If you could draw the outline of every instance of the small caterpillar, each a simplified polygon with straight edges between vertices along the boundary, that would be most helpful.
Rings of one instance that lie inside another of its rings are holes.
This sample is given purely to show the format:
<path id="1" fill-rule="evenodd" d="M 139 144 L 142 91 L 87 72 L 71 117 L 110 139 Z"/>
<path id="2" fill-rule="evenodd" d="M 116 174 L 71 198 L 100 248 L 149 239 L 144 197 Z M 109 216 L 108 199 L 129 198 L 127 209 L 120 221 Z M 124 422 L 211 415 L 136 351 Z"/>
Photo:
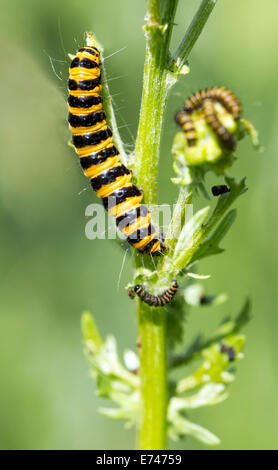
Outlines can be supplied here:
<path id="1" fill-rule="evenodd" d="M 230 189 L 225 185 L 215 185 L 214 187 L 213 185 L 211 189 L 213 196 L 218 196 L 225 193 L 230 192 Z"/>
<path id="2" fill-rule="evenodd" d="M 154 296 L 156 295 L 151 295 L 143 286 L 139 284 L 135 285 L 133 290 L 136 294 L 141 300 L 151 306 L 156 307 L 160 307 L 165 305 L 171 302 L 171 301 L 175 295 L 178 289 L 178 284 L 175 278 L 171 282 L 170 287 L 166 290 L 160 295 Z M 130 293 L 128 294 L 132 297 Z"/>
<path id="3" fill-rule="evenodd" d="M 187 138 L 188 146 L 194 146 L 197 141 L 197 135 L 193 121 L 191 116 L 194 111 L 201 110 L 204 112 L 205 119 L 212 129 L 218 136 L 222 142 L 229 150 L 233 150 L 235 147 L 235 140 L 231 133 L 223 126 L 219 120 L 216 112 L 214 106 L 215 101 L 219 102 L 225 108 L 227 112 L 231 113 L 234 119 L 237 120 L 240 118 L 242 108 L 238 100 L 231 91 L 223 87 L 212 87 L 197 92 L 186 100 L 184 106 L 184 110 L 179 112 L 175 116 L 175 120 L 183 129 Z"/>
<path id="4" fill-rule="evenodd" d="M 73 135 L 72 141 L 76 151 L 80 158 L 80 163 L 84 173 L 90 180 L 93 189 L 101 199 L 104 207 L 116 220 L 116 225 L 126 237 L 128 242 L 141 253 L 145 253 L 159 256 L 165 247 L 151 222 L 150 213 L 146 206 L 141 204 L 143 196 L 142 191 L 131 182 L 131 171 L 120 162 L 120 156 L 119 152 L 112 142 L 112 132 L 106 121 L 106 116 L 102 106 L 103 99 L 100 93 L 102 87 L 101 83 L 100 52 L 95 46 L 91 45 L 80 48 L 71 63 L 69 71 L 68 89 L 69 93 L 68 102 L 69 113 L 68 120 L 70 129 Z"/>
<path id="5" fill-rule="evenodd" d="M 218 118 L 213 101 L 209 99 L 204 99 L 203 106 L 204 114 L 206 121 L 214 132 L 216 133 L 226 148 L 230 150 L 235 150 L 236 142 L 234 137 L 223 125 Z"/>
<path id="6" fill-rule="evenodd" d="M 226 345 L 223 343 L 221 343 L 220 348 L 220 352 L 223 353 L 227 353 L 228 358 L 229 362 L 231 362 L 235 360 L 236 356 L 235 350 L 231 345 L 230 347 Z"/>

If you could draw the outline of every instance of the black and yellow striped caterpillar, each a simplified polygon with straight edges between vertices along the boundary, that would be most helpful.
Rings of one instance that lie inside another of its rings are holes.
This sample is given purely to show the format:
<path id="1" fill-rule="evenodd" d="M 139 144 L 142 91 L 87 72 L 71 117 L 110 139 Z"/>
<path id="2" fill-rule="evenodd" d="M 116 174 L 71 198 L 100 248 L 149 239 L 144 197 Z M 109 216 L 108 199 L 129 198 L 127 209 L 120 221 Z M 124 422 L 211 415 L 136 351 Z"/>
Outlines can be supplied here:
<path id="1" fill-rule="evenodd" d="M 188 144 L 190 147 L 195 145 L 197 141 L 197 135 L 193 121 L 191 116 L 194 111 L 201 110 L 203 111 L 206 121 L 218 136 L 226 148 L 230 150 L 234 150 L 236 143 L 232 134 L 223 126 L 218 118 L 217 113 L 215 109 L 214 102 L 217 101 L 232 115 L 235 120 L 239 120 L 242 109 L 240 103 L 234 94 L 229 90 L 223 87 L 212 87 L 197 92 L 186 100 L 184 106 L 184 110 L 179 112 L 175 116 L 175 120 L 182 128 L 186 136 Z"/>
<path id="2" fill-rule="evenodd" d="M 149 293 L 143 286 L 139 284 L 135 285 L 133 289 L 130 289 L 128 293 L 131 298 L 134 298 L 134 293 L 144 302 L 151 306 L 156 307 L 160 307 L 165 305 L 171 302 L 176 293 L 178 289 L 178 284 L 176 280 L 177 279 L 173 279 L 168 289 L 164 291 L 161 295 L 156 296 Z"/>
<path id="3" fill-rule="evenodd" d="M 76 151 L 80 158 L 80 164 L 85 174 L 90 180 L 92 188 L 102 200 L 104 207 L 116 220 L 117 226 L 127 238 L 128 242 L 141 253 L 145 253 L 159 256 L 165 247 L 151 222 L 150 213 L 146 206 L 141 204 L 143 196 L 142 191 L 131 182 L 131 171 L 120 162 L 120 155 L 112 140 L 112 132 L 106 121 L 106 116 L 102 106 L 103 99 L 100 94 L 101 88 L 100 52 L 95 46 L 85 46 L 79 50 L 70 64 L 68 86 L 69 93 L 68 102 L 69 113 L 68 120 L 70 129 L 73 135 L 72 141 Z"/>

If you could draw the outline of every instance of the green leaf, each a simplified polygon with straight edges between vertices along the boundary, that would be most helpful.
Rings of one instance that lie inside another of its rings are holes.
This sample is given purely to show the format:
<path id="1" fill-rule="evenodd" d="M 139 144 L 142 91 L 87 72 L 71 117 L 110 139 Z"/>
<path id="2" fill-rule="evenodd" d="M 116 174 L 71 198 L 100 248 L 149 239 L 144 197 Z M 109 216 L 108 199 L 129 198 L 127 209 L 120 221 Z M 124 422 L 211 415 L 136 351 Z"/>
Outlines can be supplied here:
<path id="1" fill-rule="evenodd" d="M 221 351 L 221 343 L 214 343 L 209 347 L 201 351 L 201 356 L 203 361 L 196 371 L 179 381 L 177 385 L 177 394 L 182 394 L 190 390 L 196 389 L 200 386 L 210 383 L 221 383 L 228 384 L 234 380 L 234 375 L 229 370 L 231 367 L 231 360 L 228 353 Z M 243 358 L 242 350 L 245 343 L 245 335 L 230 335 L 225 338 L 225 346 L 233 351 L 233 363 L 238 361 Z"/>
<path id="2" fill-rule="evenodd" d="M 120 359 L 118 354 L 116 342 L 114 336 L 108 336 L 104 342 L 101 338 L 92 315 L 84 311 L 81 321 L 84 345 L 85 347 L 84 351 L 89 363 L 91 375 L 95 378 L 97 394 L 103 398 L 111 400 L 118 405 L 118 408 L 108 409 L 101 409 L 102 413 L 115 419 L 126 419 L 129 425 L 135 422 L 138 415 L 139 393 L 139 377 L 125 368 Z M 136 364 L 138 367 L 138 359 L 134 352 L 130 351 L 125 351 L 125 360 L 130 364 Z"/>
<path id="3" fill-rule="evenodd" d="M 193 256 L 191 263 L 193 263 L 203 258 L 208 256 L 222 253 L 225 250 L 221 248 L 220 249 L 219 244 L 226 234 L 235 220 L 236 216 L 236 209 L 231 209 L 226 215 L 219 224 L 215 230 L 210 237 L 206 239 L 206 241 L 202 244 L 200 246 Z"/>
<path id="4" fill-rule="evenodd" d="M 81 320 L 81 327 L 83 336 L 83 340 L 85 344 L 88 340 L 92 342 L 91 347 L 94 351 L 96 353 L 98 352 L 103 344 L 103 342 L 101 338 L 97 328 L 94 320 L 92 316 L 89 312 L 85 311 L 82 315 Z"/>
<path id="5" fill-rule="evenodd" d="M 233 335 L 237 333 L 250 321 L 251 315 L 251 308 L 249 299 L 247 299 L 243 307 L 238 315 L 235 319 L 227 319 L 223 322 L 221 324 L 212 335 L 207 338 L 205 338 L 200 334 L 195 337 L 192 342 L 188 347 L 185 353 L 172 357 L 170 361 L 170 366 L 175 367 L 187 364 L 192 361 L 199 358 L 202 353 L 202 351 L 209 347 L 215 343 L 219 343 L 223 340 L 230 335 Z"/>
<path id="6" fill-rule="evenodd" d="M 195 279 L 204 280 L 208 279 L 212 276 L 210 275 L 203 275 L 191 272 L 187 272 L 186 275 L 191 278 Z"/>
<path id="7" fill-rule="evenodd" d="M 204 287 L 200 284 L 195 283 L 188 286 L 184 291 L 184 296 L 187 304 L 194 306 L 206 305 L 213 306 L 221 305 L 223 303 L 227 300 L 227 294 L 223 293 L 219 294 L 211 295 L 206 294 Z"/>
<path id="8" fill-rule="evenodd" d="M 193 409 L 202 407 L 215 405 L 225 400 L 228 396 L 225 385 L 221 383 L 208 383 L 199 389 L 195 394 L 188 396 L 180 398 L 181 397 L 173 397 L 177 409 Z"/>
<path id="9" fill-rule="evenodd" d="M 197 232 L 208 216 L 210 207 L 208 206 L 200 210 L 189 219 L 185 224 L 182 229 L 175 248 L 173 258 L 174 259 L 182 253 L 192 242 L 194 234 Z"/>
<path id="10" fill-rule="evenodd" d="M 219 198 L 216 206 L 212 214 L 206 222 L 201 224 L 199 228 L 194 231 L 192 242 L 186 247 L 181 246 L 184 249 L 175 250 L 175 259 L 170 263 L 165 263 L 167 271 L 171 271 L 175 276 L 186 267 L 192 264 L 192 259 L 196 261 L 195 254 L 199 249 L 202 244 L 204 244 L 214 231 L 224 215 L 238 196 L 242 194 L 245 189 L 245 178 L 238 182 L 235 179 L 226 177 L 226 181 L 230 188 L 230 192 Z M 230 225 L 231 221 L 228 218 L 228 223 L 226 219 L 226 224 Z M 224 232 L 228 228 L 224 226 Z M 223 233 L 223 229 L 222 227 L 221 234 Z"/>
<path id="11" fill-rule="evenodd" d="M 168 409 L 168 434 L 171 439 L 176 441 L 181 437 L 185 436 L 190 435 L 205 444 L 210 445 L 216 445 L 220 443 L 220 441 L 217 436 L 216 436 L 206 429 L 186 419 L 180 406 L 180 402 L 175 398 L 171 398 Z"/>
<path id="12" fill-rule="evenodd" d="M 252 123 L 245 119 L 241 118 L 240 120 L 240 124 L 241 126 L 239 130 L 239 139 L 243 138 L 246 133 L 251 137 L 251 141 L 253 146 L 261 152 L 263 152 L 263 147 L 261 147 L 259 140 L 259 136 L 258 132 Z"/>

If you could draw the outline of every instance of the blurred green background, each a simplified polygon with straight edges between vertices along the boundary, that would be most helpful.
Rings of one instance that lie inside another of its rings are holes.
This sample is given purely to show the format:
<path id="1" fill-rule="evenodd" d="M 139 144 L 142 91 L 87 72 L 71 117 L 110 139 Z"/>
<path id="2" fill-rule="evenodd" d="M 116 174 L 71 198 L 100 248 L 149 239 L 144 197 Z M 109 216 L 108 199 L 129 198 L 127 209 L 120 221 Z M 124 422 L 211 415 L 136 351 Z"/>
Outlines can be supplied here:
<path id="1" fill-rule="evenodd" d="M 93 30 L 105 47 L 105 56 L 125 48 L 106 61 L 122 135 L 131 147 L 136 133 L 141 91 L 144 54 L 144 39 L 141 28 L 145 11 L 145 2 L 136 0 L 98 1 L 90 0 L 1 0 L 0 32 L 2 55 L 1 65 L 0 190 L 1 241 L 0 364 L 0 448 L 5 449 L 117 449 L 134 448 L 135 431 L 124 429 L 121 422 L 112 422 L 98 415 L 96 408 L 103 402 L 94 395 L 94 384 L 88 375 L 88 368 L 81 352 L 80 315 L 84 308 L 93 311 L 103 336 L 110 332 L 116 336 L 121 350 L 135 347 L 136 327 L 134 307 L 123 289 L 131 274 L 129 262 L 125 264 L 119 287 L 118 280 L 124 254 L 108 240 L 89 241 L 85 237 L 85 207 L 97 200 L 81 172 L 74 151 L 67 146 L 69 135 L 66 122 L 66 106 L 67 54 L 83 44 L 84 30 Z M 274 449 L 278 447 L 277 288 L 277 208 L 278 136 L 277 78 L 278 64 L 276 59 L 278 2 L 274 0 L 259 1 L 253 0 L 222 0 L 216 7 L 191 56 L 191 73 L 174 88 L 170 96 L 164 133 L 160 175 L 160 203 L 175 202 L 176 190 L 168 178 L 172 173 L 170 147 L 176 130 L 172 115 L 192 91 L 215 84 L 231 87 L 243 103 L 245 116 L 259 128 L 264 154 L 254 152 L 248 137 L 240 144 L 232 174 L 238 177 L 247 176 L 249 192 L 237 202 L 238 218 L 222 244 L 228 251 L 202 263 L 200 270 L 213 276 L 206 284 L 211 291 L 228 291 L 230 300 L 223 307 L 195 309 L 187 324 L 188 339 L 197 331 L 212 331 L 224 314 L 237 314 L 247 294 L 253 301 L 253 319 L 246 329 L 247 336 L 246 357 L 239 366 L 235 383 L 230 387 L 231 397 L 218 406 L 191 413 L 190 418 L 221 437 L 221 449 Z M 177 43 L 199 4 L 198 0 L 180 0 L 174 29 L 173 46 Z M 189 439 L 170 446 L 178 448 L 205 448 L 193 440 Z"/>

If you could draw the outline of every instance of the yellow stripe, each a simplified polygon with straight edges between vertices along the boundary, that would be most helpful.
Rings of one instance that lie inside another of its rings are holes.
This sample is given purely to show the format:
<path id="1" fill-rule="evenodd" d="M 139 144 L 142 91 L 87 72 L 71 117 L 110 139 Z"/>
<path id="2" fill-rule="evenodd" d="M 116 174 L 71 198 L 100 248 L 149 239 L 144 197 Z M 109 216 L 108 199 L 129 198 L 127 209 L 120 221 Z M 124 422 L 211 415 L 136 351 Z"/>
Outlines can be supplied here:
<path id="1" fill-rule="evenodd" d="M 161 251 L 161 247 L 159 239 L 153 246 L 150 251 L 150 253 L 152 253 L 156 251 Z"/>
<path id="2" fill-rule="evenodd" d="M 154 233 L 144 238 L 137 243 L 132 246 L 137 249 L 141 249 L 151 241 L 151 240 L 157 236 L 156 233 Z"/>
<path id="3" fill-rule="evenodd" d="M 100 74 L 100 70 L 99 67 L 94 68 L 90 69 L 83 67 L 76 67 L 71 69 L 70 70 L 70 79 L 77 79 L 75 78 L 82 80 L 98 78 Z"/>
<path id="4" fill-rule="evenodd" d="M 118 163 L 120 159 L 120 155 L 115 155 L 117 156 L 111 157 L 102 163 L 98 165 L 91 165 L 93 166 L 89 168 L 84 171 L 85 175 L 90 178 L 96 177 L 97 176 L 103 172 L 103 171 L 113 167 Z"/>
<path id="5" fill-rule="evenodd" d="M 127 199 L 123 202 L 113 207 L 109 210 L 109 214 L 113 217 L 118 217 L 124 214 L 129 210 L 131 209 L 135 209 L 139 206 L 141 201 L 143 197 L 143 195 L 139 195 L 141 196 L 133 196 Z"/>
<path id="6" fill-rule="evenodd" d="M 98 131 L 105 127 L 107 128 L 106 125 L 106 121 L 104 120 L 100 122 L 99 122 L 93 126 L 87 127 L 75 127 L 69 126 L 71 131 L 73 134 L 74 135 L 84 135 L 84 134 L 93 132 Z"/>
<path id="7" fill-rule="evenodd" d="M 85 156 L 89 156 L 91 153 L 99 151 L 109 146 L 112 142 L 112 137 L 110 137 L 96 145 L 92 145 L 81 148 L 75 148 L 76 151 L 80 157 Z"/>
<path id="8" fill-rule="evenodd" d="M 126 174 L 128 175 L 123 175 L 118 177 L 114 182 L 107 185 L 105 185 L 97 191 L 97 195 L 101 198 L 103 198 L 107 197 L 112 194 L 115 190 L 125 187 L 130 182 L 131 178 L 131 174 Z"/>
<path id="9" fill-rule="evenodd" d="M 85 97 L 98 96 L 101 90 L 102 86 L 103 85 L 99 85 L 97 86 L 91 90 L 72 90 L 68 89 L 69 92 L 72 96 L 77 97 Z"/>
<path id="10" fill-rule="evenodd" d="M 95 61 L 99 66 L 100 62 L 100 57 L 98 53 L 94 50 L 91 49 L 94 54 L 94 58 L 90 53 L 85 51 L 79 52 L 77 52 L 76 57 L 78 57 L 81 61 L 84 58 L 89 59 Z"/>
<path id="11" fill-rule="evenodd" d="M 102 109 L 102 103 L 99 103 L 99 104 L 91 106 L 90 108 L 80 108 L 68 106 L 69 111 L 71 114 L 79 116 L 80 115 L 86 115 L 95 112 L 101 111 Z"/>
<path id="12" fill-rule="evenodd" d="M 150 223 L 150 215 L 148 212 L 147 216 L 137 218 L 137 220 L 131 225 L 126 227 L 121 231 L 127 236 L 128 236 L 138 229 L 142 229 L 148 227 L 148 226 Z"/>

